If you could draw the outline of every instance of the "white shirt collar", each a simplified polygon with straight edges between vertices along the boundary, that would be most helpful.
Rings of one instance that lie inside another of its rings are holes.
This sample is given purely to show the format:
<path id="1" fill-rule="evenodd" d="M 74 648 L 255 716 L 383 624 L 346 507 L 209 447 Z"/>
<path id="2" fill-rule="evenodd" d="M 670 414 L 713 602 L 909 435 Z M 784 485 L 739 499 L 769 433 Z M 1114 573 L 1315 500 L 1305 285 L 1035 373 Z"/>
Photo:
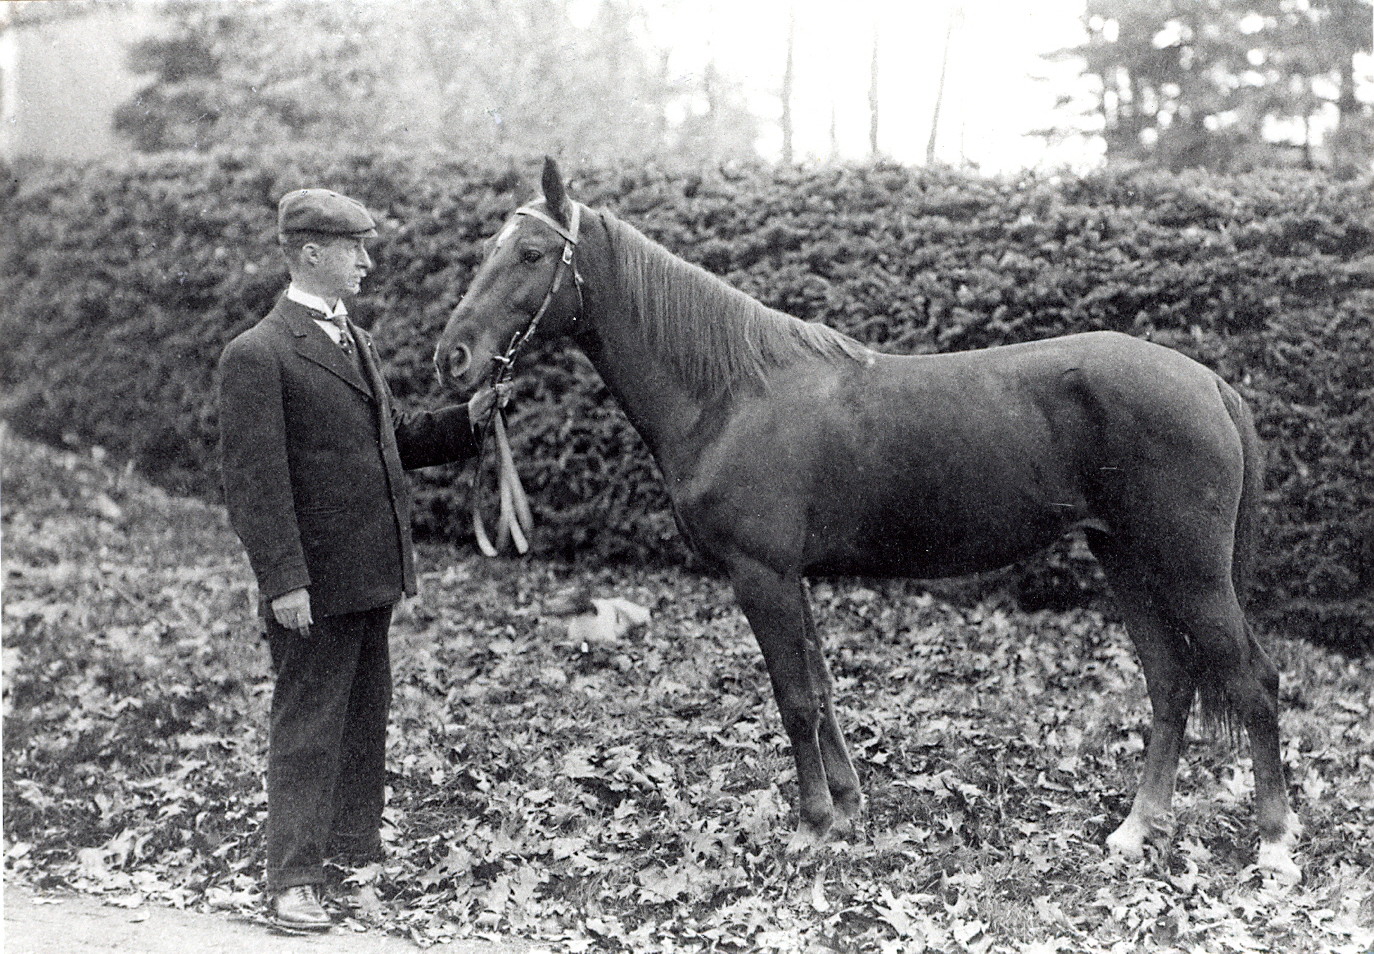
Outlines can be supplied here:
<path id="1" fill-rule="evenodd" d="M 347 310 L 341 298 L 332 310 L 323 298 L 302 290 L 293 283 L 288 288 L 286 294 L 287 298 L 313 310 L 322 313 L 324 317 L 315 320 L 327 320 L 337 315 L 347 316 Z"/>

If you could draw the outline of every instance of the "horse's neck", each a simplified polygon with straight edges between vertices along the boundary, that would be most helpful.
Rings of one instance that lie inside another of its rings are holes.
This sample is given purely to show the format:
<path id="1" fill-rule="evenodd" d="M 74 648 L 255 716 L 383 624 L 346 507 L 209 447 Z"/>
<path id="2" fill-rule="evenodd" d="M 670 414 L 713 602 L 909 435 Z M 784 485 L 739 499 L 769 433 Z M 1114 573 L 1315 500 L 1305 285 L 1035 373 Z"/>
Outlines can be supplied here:
<path id="1" fill-rule="evenodd" d="M 579 341 L 580 346 L 651 451 L 669 481 L 683 473 L 689 461 L 685 456 L 694 443 L 689 437 L 701 426 L 707 405 L 684 384 L 665 358 L 648 347 L 641 332 L 633 326 L 633 317 L 626 302 L 594 302 L 597 326 Z"/>

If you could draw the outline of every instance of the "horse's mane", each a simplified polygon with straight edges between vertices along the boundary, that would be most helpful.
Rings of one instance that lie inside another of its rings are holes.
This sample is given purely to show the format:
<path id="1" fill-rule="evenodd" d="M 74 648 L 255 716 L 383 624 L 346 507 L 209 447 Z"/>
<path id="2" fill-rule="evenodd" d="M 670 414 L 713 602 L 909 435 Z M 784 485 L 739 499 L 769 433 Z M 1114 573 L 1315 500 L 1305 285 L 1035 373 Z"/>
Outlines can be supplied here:
<path id="1" fill-rule="evenodd" d="M 609 234 L 619 289 L 639 321 L 648 346 L 667 360 L 684 384 L 698 397 L 708 398 L 733 389 L 746 379 L 764 384 L 767 371 L 811 356 L 865 362 L 873 353 L 858 341 L 822 324 L 806 322 L 767 307 L 703 269 L 676 256 L 607 211 L 601 215 Z"/>

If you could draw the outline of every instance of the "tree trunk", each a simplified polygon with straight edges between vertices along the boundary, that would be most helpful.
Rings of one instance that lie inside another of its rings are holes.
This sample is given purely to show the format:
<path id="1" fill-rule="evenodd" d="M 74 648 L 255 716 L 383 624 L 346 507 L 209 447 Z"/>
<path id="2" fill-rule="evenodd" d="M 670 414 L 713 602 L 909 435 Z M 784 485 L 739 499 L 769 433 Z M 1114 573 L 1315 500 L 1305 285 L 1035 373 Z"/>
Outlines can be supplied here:
<path id="1" fill-rule="evenodd" d="M 781 123 L 782 131 L 782 161 L 784 165 L 792 165 L 794 160 L 793 141 L 792 97 L 794 77 L 795 12 L 789 14 L 789 21 L 784 72 L 781 91 L 782 107 Z"/>
<path id="2" fill-rule="evenodd" d="M 869 139 L 871 156 L 875 159 L 879 156 L 878 142 L 879 124 L 878 82 L 879 48 L 878 31 L 875 23 L 870 70 L 869 104 L 870 108 L 870 126 Z"/>
<path id="3" fill-rule="evenodd" d="M 951 10 L 948 20 L 936 93 L 926 153 L 926 165 L 934 164 L 940 116 L 945 92 L 948 63 L 956 21 L 962 14 L 962 4 L 956 4 Z"/>
<path id="4" fill-rule="evenodd" d="M 717 69 L 714 56 L 706 64 L 703 74 L 703 90 L 707 104 L 705 127 L 707 143 L 707 155 L 712 162 L 718 161 L 721 157 L 720 112 L 717 91 Z"/>
<path id="5" fill-rule="evenodd" d="M 830 111 L 829 136 L 829 158 L 832 163 L 837 162 L 839 157 L 839 150 L 837 128 L 837 114 L 836 105 L 832 99 Z"/>

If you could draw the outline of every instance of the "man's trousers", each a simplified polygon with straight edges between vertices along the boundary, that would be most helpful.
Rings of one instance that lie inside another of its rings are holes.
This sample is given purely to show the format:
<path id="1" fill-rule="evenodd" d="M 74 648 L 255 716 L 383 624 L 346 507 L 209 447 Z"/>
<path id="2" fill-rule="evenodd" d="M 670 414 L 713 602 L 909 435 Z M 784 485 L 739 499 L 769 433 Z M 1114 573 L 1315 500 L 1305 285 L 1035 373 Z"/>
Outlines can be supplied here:
<path id="1" fill-rule="evenodd" d="M 391 696 L 391 677 L 388 644 L 391 604 L 370 610 L 325 617 L 314 622 L 305 636 L 286 629 L 268 615 L 267 632 L 275 678 L 271 712 L 268 759 L 267 886 L 269 892 L 324 881 L 324 859 L 337 853 L 356 863 L 380 856 L 381 815 L 384 801 L 386 732 Z"/>

